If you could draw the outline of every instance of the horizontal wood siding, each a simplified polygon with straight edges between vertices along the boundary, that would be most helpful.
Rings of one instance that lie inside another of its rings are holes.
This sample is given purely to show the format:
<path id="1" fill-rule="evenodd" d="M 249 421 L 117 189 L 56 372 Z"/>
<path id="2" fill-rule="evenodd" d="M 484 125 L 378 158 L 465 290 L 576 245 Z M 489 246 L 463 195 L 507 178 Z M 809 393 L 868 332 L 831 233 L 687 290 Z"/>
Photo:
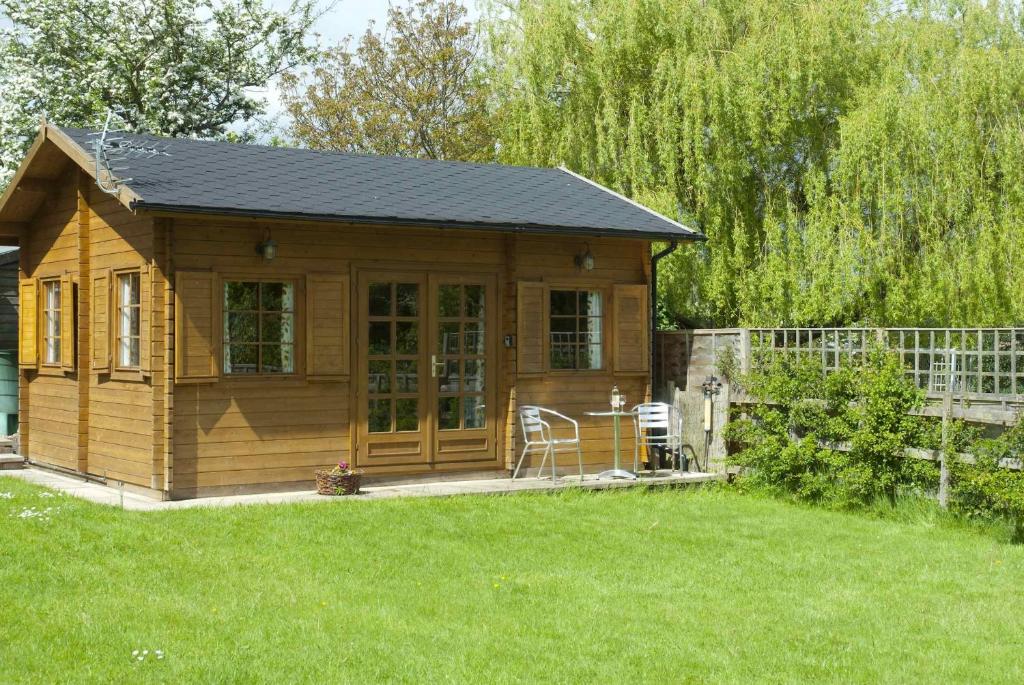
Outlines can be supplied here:
<path id="1" fill-rule="evenodd" d="M 519 372 L 514 376 L 516 405 L 538 405 L 554 409 L 579 421 L 584 462 L 589 471 L 613 462 L 613 425 L 610 417 L 587 417 L 584 412 L 609 410 L 611 389 L 615 384 L 626 397 L 628 408 L 647 399 L 649 392 L 647 376 L 635 373 L 618 373 L 612 368 L 614 339 L 612 294 L 616 284 L 638 284 L 647 282 L 648 242 L 638 240 L 586 239 L 595 260 L 595 268 L 589 272 L 577 270 L 572 257 L 586 248 L 582 239 L 523 236 L 516 240 L 515 277 L 520 280 L 546 283 L 553 287 L 599 288 L 604 292 L 605 339 L 603 353 L 605 371 L 557 371 L 537 374 L 532 363 L 525 372 Z M 632 422 L 625 418 L 621 423 L 622 463 L 632 465 L 634 446 Z M 575 466 L 575 454 L 559 455 L 559 469 Z M 522 438 L 518 418 L 514 417 L 515 444 L 521 446 Z M 517 309 L 512 302 L 506 302 L 505 317 L 516 317 Z M 523 468 L 539 465 L 540 456 L 534 459 L 527 458 Z M 516 328 L 514 322 L 506 322 L 506 330 L 513 333 Z M 507 458 L 518 458 L 519 448 Z"/>
<path id="2" fill-rule="evenodd" d="M 27 386 L 27 405 L 30 409 L 28 419 L 28 455 L 35 461 L 75 470 L 79 467 L 78 453 L 79 411 L 77 373 L 66 373 L 58 367 L 23 371 Z M 79 265 L 77 175 L 68 173 L 54 182 L 52 190 L 31 223 L 22 256 L 22 267 L 27 278 L 77 277 Z M 44 326 L 40 318 L 39 327 Z"/>
<path id="3" fill-rule="evenodd" d="M 216 383 L 175 386 L 173 433 L 175 491 L 177 496 L 288 482 L 311 486 L 313 470 L 352 457 L 351 378 L 346 374 L 324 381 L 300 379 L 295 381 L 222 378 Z M 173 262 L 176 270 L 205 271 L 263 277 L 302 278 L 326 274 L 351 275 L 353 268 L 498 273 L 504 265 L 504 237 L 493 233 L 458 230 L 428 230 L 308 223 L 294 224 L 174 218 Z M 269 264 L 256 254 L 256 247 L 268 234 L 278 243 L 278 256 Z"/>
<path id="4" fill-rule="evenodd" d="M 88 424 L 88 472 L 112 479 L 146 487 L 160 487 L 160 481 L 154 478 L 153 427 L 155 409 L 153 399 L 152 378 L 138 373 L 115 372 L 111 373 L 90 373 Z M 139 268 L 143 270 L 142 279 L 151 277 L 145 270 L 153 256 L 153 220 L 130 212 L 114 198 L 104 193 L 92 184 L 89 190 L 90 219 L 89 224 L 91 273 L 96 274 L 111 270 Z M 110 311 L 105 318 L 110 328 L 108 340 L 112 340 L 118 321 L 116 311 Z M 159 325 L 163 311 L 147 318 Z M 162 306 L 162 302 L 143 301 L 142 307 Z M 116 278 L 112 273 L 110 287 L 116 289 Z"/>

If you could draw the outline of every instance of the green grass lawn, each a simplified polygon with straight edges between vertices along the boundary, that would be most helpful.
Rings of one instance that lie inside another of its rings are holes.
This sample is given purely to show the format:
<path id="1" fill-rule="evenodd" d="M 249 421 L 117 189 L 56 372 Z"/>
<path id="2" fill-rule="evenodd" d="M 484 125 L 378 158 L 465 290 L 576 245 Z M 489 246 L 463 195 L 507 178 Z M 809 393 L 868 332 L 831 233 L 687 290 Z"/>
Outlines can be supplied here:
<path id="1" fill-rule="evenodd" d="M 943 682 L 1023 682 L 1024 671 L 1024 550 L 923 514 L 909 523 L 821 511 L 722 491 L 617 492 L 340 502 L 136 513 L 92 505 L 0 476 L 0 683 L 412 682 Z M 47 518 L 18 516 L 28 507 L 54 509 Z M 141 662 L 132 651 L 150 650 Z"/>

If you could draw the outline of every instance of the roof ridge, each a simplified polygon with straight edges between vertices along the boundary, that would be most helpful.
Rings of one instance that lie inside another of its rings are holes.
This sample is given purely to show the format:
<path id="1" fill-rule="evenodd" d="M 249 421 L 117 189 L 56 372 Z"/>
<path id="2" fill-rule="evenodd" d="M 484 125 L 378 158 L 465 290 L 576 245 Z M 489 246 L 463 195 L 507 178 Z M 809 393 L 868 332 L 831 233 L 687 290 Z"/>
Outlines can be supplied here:
<path id="1" fill-rule="evenodd" d="M 250 143 L 246 142 L 182 136 L 180 137 L 164 136 L 142 131 L 118 132 L 118 136 L 146 137 L 161 141 L 179 141 L 202 144 L 221 145 L 279 151 L 302 152 L 323 155 L 359 158 L 407 161 L 433 165 L 470 166 L 509 169 L 527 169 L 535 171 L 558 171 L 558 167 L 552 167 L 506 164 L 499 162 L 484 162 L 427 158 L 364 152 L 322 149 L 297 146 L 277 146 L 264 143 Z M 57 127 L 62 131 L 81 131 L 87 134 L 100 134 L 100 130 L 88 127 L 63 127 Z"/>

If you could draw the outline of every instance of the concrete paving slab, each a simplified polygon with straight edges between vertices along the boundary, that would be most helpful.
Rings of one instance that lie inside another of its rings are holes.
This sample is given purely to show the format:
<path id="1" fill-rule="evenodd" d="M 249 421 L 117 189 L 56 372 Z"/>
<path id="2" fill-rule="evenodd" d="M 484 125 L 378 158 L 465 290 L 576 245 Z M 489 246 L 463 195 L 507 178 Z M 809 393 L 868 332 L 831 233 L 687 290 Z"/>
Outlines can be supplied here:
<path id="1" fill-rule="evenodd" d="M 664 471 L 642 476 L 637 480 L 613 480 L 599 479 L 594 475 L 564 477 L 553 483 L 550 479 L 521 478 L 513 481 L 509 478 L 474 479 L 462 481 L 449 480 L 369 486 L 362 488 L 359 495 L 351 497 L 324 497 L 311 490 L 303 491 L 224 496 L 171 501 L 154 499 L 89 480 L 34 467 L 2 472 L 0 476 L 17 478 L 93 502 L 134 511 L 150 511 L 206 507 L 215 507 L 308 502 L 333 502 L 362 501 L 403 497 L 446 497 L 466 495 L 498 495 L 522 492 L 539 492 L 578 488 L 597 490 L 638 487 L 676 487 L 707 482 L 724 478 L 723 474 L 699 473 L 680 474 Z"/>

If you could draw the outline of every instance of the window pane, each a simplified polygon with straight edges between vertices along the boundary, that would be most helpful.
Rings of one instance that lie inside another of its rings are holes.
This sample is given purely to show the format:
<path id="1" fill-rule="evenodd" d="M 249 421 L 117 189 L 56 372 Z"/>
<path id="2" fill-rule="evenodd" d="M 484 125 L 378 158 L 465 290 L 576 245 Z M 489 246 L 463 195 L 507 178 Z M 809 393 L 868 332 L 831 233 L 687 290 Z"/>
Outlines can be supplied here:
<path id="1" fill-rule="evenodd" d="M 251 344 L 230 344 L 225 347 L 225 373 L 256 373 L 258 370 L 258 345 Z"/>
<path id="2" fill-rule="evenodd" d="M 368 392 L 376 394 L 385 394 L 391 392 L 391 362 L 386 360 L 369 361 L 369 367 Z"/>
<path id="3" fill-rule="evenodd" d="M 292 332 L 293 328 L 291 314 L 283 314 L 265 313 L 260 316 L 261 324 L 261 342 L 266 343 L 288 343 L 293 342 Z"/>
<path id="4" fill-rule="evenodd" d="M 261 296 L 261 308 L 265 311 L 294 311 L 294 304 L 293 285 L 290 283 L 271 283 L 265 282 L 260 284 Z"/>
<path id="5" fill-rule="evenodd" d="M 255 311 L 258 307 L 258 284 L 253 282 L 225 282 L 225 305 L 226 309 L 234 311 L 242 310 Z"/>
<path id="6" fill-rule="evenodd" d="M 483 318 L 484 314 L 484 287 L 477 285 L 470 285 L 464 287 L 465 297 L 465 316 L 469 318 Z"/>
<path id="7" fill-rule="evenodd" d="M 438 401 L 438 428 L 443 430 L 448 429 L 459 429 L 459 416 L 458 412 L 459 406 L 459 397 L 441 397 Z"/>
<path id="8" fill-rule="evenodd" d="M 418 392 L 418 377 L 417 362 L 411 360 L 397 361 L 397 370 L 396 383 L 398 392 L 407 393 Z"/>
<path id="9" fill-rule="evenodd" d="M 459 388 L 459 364 L 458 360 L 445 360 L 443 364 L 442 374 L 439 378 L 439 390 L 442 392 L 458 392 Z"/>
<path id="10" fill-rule="evenodd" d="M 555 369 L 601 369 L 602 324 L 603 306 L 601 291 L 551 291 L 551 315 L 549 325 L 551 367 Z"/>
<path id="11" fill-rule="evenodd" d="M 391 400 L 387 399 L 370 399 L 369 404 L 368 429 L 369 433 L 382 433 L 391 432 Z"/>
<path id="12" fill-rule="evenodd" d="M 391 284 L 387 283 L 372 283 L 369 288 L 369 314 L 372 316 L 391 316 Z"/>
<path id="13" fill-rule="evenodd" d="M 376 355 L 389 354 L 391 349 L 391 326 L 390 322 L 371 322 L 369 325 L 369 354 Z"/>
<path id="14" fill-rule="evenodd" d="M 293 346 L 289 344 L 275 345 L 262 345 L 262 367 L 261 371 L 265 373 L 290 373 L 294 371 L 293 350 Z"/>
<path id="15" fill-rule="evenodd" d="M 550 329 L 553 334 L 572 334 L 572 337 L 564 336 L 560 338 L 562 342 L 568 342 L 574 340 L 577 327 L 578 318 L 574 317 L 553 317 L 550 322 Z"/>
<path id="16" fill-rule="evenodd" d="M 414 398 L 404 398 L 396 400 L 396 431 L 417 431 L 419 426 L 418 411 L 418 400 Z"/>
<path id="17" fill-rule="evenodd" d="M 464 388 L 466 392 L 481 392 L 484 388 L 484 360 L 471 360 L 467 359 L 464 363 L 465 367 Z"/>
<path id="18" fill-rule="evenodd" d="M 59 309 L 47 312 L 47 336 L 54 338 L 60 338 L 60 323 L 61 313 Z"/>
<path id="19" fill-rule="evenodd" d="M 59 310 L 60 306 L 61 286 L 59 281 L 54 281 L 47 284 L 47 308 L 53 310 Z"/>
<path id="20" fill-rule="evenodd" d="M 552 342 L 551 349 L 551 367 L 554 369 L 572 369 L 575 365 L 575 345 L 568 344 L 556 345 Z"/>
<path id="21" fill-rule="evenodd" d="M 580 315 L 599 316 L 602 314 L 602 302 L 601 293 L 597 291 L 579 292 L 579 308 L 578 312 Z"/>
<path id="22" fill-rule="evenodd" d="M 486 418 L 484 408 L 484 402 L 483 397 L 477 396 L 468 396 L 463 398 L 463 426 L 468 429 L 473 428 L 480 428 L 484 427 Z"/>
<path id="23" fill-rule="evenodd" d="M 439 324 L 439 352 L 443 354 L 459 354 L 460 346 L 459 324 L 450 322 Z"/>
<path id="24" fill-rule="evenodd" d="M 125 368 L 136 367 L 139 365 L 139 350 L 140 352 L 139 338 L 135 337 L 120 337 L 118 345 L 118 357 L 117 362 L 119 367 Z"/>
<path id="25" fill-rule="evenodd" d="M 400 284 L 396 285 L 397 293 L 397 307 L 396 312 L 398 316 L 418 316 L 418 300 L 419 286 L 416 284 Z"/>
<path id="26" fill-rule="evenodd" d="M 550 294 L 550 311 L 551 315 L 573 315 L 577 313 L 577 295 L 576 291 L 562 291 L 552 290 Z"/>
<path id="27" fill-rule="evenodd" d="M 461 296 L 461 286 L 455 285 L 440 285 L 438 292 L 438 315 L 442 317 L 459 317 L 461 312 L 460 298 Z"/>
<path id="28" fill-rule="evenodd" d="M 464 332 L 465 354 L 484 354 L 484 340 L 483 327 L 482 323 L 466 323 L 464 326 Z"/>
<path id="29" fill-rule="evenodd" d="M 236 343 L 255 343 L 259 341 L 257 327 L 258 315 L 255 313 L 229 312 L 225 322 L 225 333 L 227 342 Z"/>
<path id="30" fill-rule="evenodd" d="M 396 323 L 396 350 L 397 354 L 417 354 L 418 350 L 418 322 L 400 321 Z"/>
<path id="31" fill-rule="evenodd" d="M 125 307 L 132 305 L 138 305 L 140 301 L 140 287 L 139 274 L 135 273 L 118 275 L 120 306 Z"/>

